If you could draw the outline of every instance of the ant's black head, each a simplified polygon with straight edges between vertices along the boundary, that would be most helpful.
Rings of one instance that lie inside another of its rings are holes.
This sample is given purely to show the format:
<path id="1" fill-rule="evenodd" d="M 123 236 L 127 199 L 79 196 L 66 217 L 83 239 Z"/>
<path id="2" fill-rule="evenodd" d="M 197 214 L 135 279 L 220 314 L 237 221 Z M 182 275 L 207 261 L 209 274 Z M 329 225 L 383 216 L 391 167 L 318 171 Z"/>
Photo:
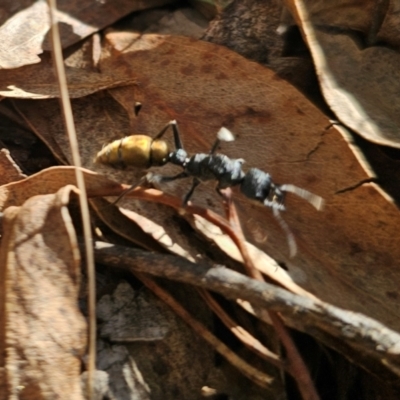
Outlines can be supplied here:
<path id="1" fill-rule="evenodd" d="M 169 154 L 169 159 L 168 161 L 173 164 L 183 167 L 185 166 L 188 160 L 188 156 L 186 151 L 183 149 L 177 149 Z"/>
<path id="2" fill-rule="evenodd" d="M 265 205 L 279 211 L 284 211 L 285 209 L 284 200 L 285 202 L 285 194 L 281 189 L 280 187 L 275 185 L 276 184 L 271 183 L 270 190 L 268 194 L 268 196 L 264 201 L 264 205 Z"/>

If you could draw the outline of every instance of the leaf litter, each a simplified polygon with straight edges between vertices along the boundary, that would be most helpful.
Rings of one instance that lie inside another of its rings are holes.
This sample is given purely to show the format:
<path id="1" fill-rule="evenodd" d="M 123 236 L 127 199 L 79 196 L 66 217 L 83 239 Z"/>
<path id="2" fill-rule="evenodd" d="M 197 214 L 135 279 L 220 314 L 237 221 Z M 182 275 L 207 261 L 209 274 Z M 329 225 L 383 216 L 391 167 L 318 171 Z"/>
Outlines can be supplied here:
<path id="1" fill-rule="evenodd" d="M 248 167 L 256 166 L 272 173 L 273 179 L 280 183 L 293 183 L 322 195 L 328 203 L 324 213 L 316 213 L 301 202 L 289 198 L 285 218 L 295 233 L 300 249 L 298 258 L 288 260 L 284 234 L 265 208 L 251 206 L 237 194 L 235 198 L 242 212 L 242 222 L 248 238 L 277 259 L 284 260 L 288 275 L 304 288 L 326 301 L 371 316 L 398 330 L 398 313 L 395 303 L 398 249 L 395 242 L 398 211 L 392 200 L 374 182 L 375 176 L 344 128 L 330 125 L 328 119 L 295 90 L 268 70 L 248 61 L 225 49 L 190 39 L 160 35 L 138 35 L 124 32 L 108 31 L 99 66 L 99 84 L 90 96 L 85 91 L 85 73 L 77 85 L 76 97 L 87 96 L 73 101 L 82 152 L 85 166 L 103 173 L 119 182 L 134 183 L 144 171 L 112 171 L 92 164 L 93 157 L 106 142 L 137 132 L 153 135 L 170 119 L 177 119 L 180 125 L 185 146 L 192 152 L 207 152 L 220 126 L 228 127 L 236 136 L 235 143 L 225 144 L 220 151 L 232 157 L 244 158 Z M 326 100 L 341 121 L 354 130 L 374 142 L 397 146 L 395 105 L 392 99 L 397 87 L 387 77 L 396 75 L 391 69 L 396 52 L 378 47 L 360 50 L 353 36 L 319 29 L 317 33 L 318 43 L 325 53 L 324 57 L 335 73 L 334 79 L 350 94 L 329 89 L 324 91 Z M 70 157 L 56 100 L 36 102 L 16 100 L 15 105 L 39 135 L 49 144 L 54 141 L 53 151 L 60 157 Z M 157 213 L 163 226 L 173 223 L 172 213 L 125 198 L 123 206 L 153 219 Z M 338 26 L 352 20 L 327 8 L 323 2 L 319 2 L 323 12 L 312 14 L 313 23 L 329 21 Z M 212 186 L 195 192 L 194 202 L 221 212 L 220 199 L 213 195 Z M 3 93 L 15 97 L 54 96 L 55 92 L 47 78 L 49 90 L 40 94 L 40 84 L 34 83 L 37 89 Z M 391 36 L 388 31 L 394 6 L 391 2 L 377 37 Z M 164 191 L 180 196 L 188 189 L 182 182 L 163 186 Z M 371 9 L 370 4 L 354 23 L 366 32 Z M 43 188 L 43 192 L 55 190 L 58 179 L 66 184 L 74 182 L 72 176 L 62 180 L 63 172 L 59 170 L 54 173 L 54 187 Z M 97 193 L 118 190 L 115 183 L 106 183 L 99 177 Z M 358 113 L 351 112 L 354 94 L 364 102 Z M 136 101 L 142 102 L 142 110 L 137 117 L 132 111 Z M 1 195 L 13 196 L 14 187 L 2 188 Z M 21 192 L 21 199 L 33 196 L 35 184 L 31 184 L 32 191 Z M 371 84 L 379 73 L 383 85 Z M 172 240 L 177 243 L 186 241 L 177 233 Z M 175 171 L 166 166 L 161 171 L 168 175 Z M 336 48 L 347 49 L 346 58 Z M 114 87 L 116 81 L 120 86 L 135 82 L 133 86 Z M 47 182 L 47 174 L 36 182 Z M 304 26 L 308 21 L 302 20 L 299 25 Z M 109 93 L 97 91 L 109 88 Z M 227 243 L 221 246 L 229 251 Z M 325 20 L 321 16 L 328 10 Z M 108 220 L 114 219 L 110 211 Z M 318 58 L 314 57 L 318 70 Z"/>
<path id="2" fill-rule="evenodd" d="M 138 88 L 131 87 L 133 109 L 136 100 L 134 95 L 139 92 L 143 110 L 132 122 L 118 104 L 109 97 L 100 93 L 73 101 L 78 134 L 84 166 L 105 173 L 116 181 L 134 183 L 144 174 L 141 170 L 119 171 L 93 165 L 93 158 L 105 143 L 132 133 L 132 125 L 137 133 L 154 134 L 169 120 L 174 119 L 178 121 L 186 147 L 190 153 L 205 152 L 209 149 L 220 127 L 225 126 L 236 135 L 236 141 L 223 146 L 221 151 L 233 158 L 245 158 L 247 167 L 254 166 L 270 172 L 275 182 L 296 184 L 320 195 L 326 200 L 326 211 L 319 213 L 296 199 L 288 198 L 288 210 L 284 216 L 295 235 L 300 249 L 298 257 L 292 260 L 288 258 L 286 238 L 268 209 L 251 205 L 238 194 L 235 198 L 243 212 L 242 222 L 248 239 L 279 260 L 284 260 L 287 267 L 305 288 L 323 299 L 376 317 L 393 327 L 397 326 L 397 309 L 391 307 L 386 294 L 398 291 L 392 277 L 396 257 L 387 257 L 398 252 L 397 246 L 390 239 L 397 231 L 398 215 L 395 205 L 369 182 L 374 177 L 365 161 L 361 164 L 348 144 L 344 129 L 339 130 L 315 107 L 290 85 L 276 77 L 271 71 L 218 46 L 181 37 L 109 32 L 103 57 L 99 64 L 102 71 L 122 71 L 122 75 L 130 74 L 136 78 Z M 18 108 L 42 136 L 51 136 L 69 158 L 68 147 L 55 101 L 46 100 L 47 105 L 38 109 L 33 102 L 18 102 Z M 120 205 L 152 219 L 159 217 L 158 223 L 171 229 L 171 216 L 163 217 L 164 209 L 125 200 Z M 220 201 L 210 186 L 195 193 L 194 203 L 207 207 L 210 203 L 218 212 Z M 173 183 L 162 188 L 168 192 L 181 196 L 188 190 L 186 182 Z M 365 257 L 362 274 L 356 267 L 360 261 L 354 258 L 354 249 L 367 250 L 372 257 Z M 377 242 L 375 231 L 369 228 L 374 225 L 384 227 L 380 229 L 381 241 Z M 173 167 L 165 166 L 162 171 L 166 176 L 177 172 Z M 182 240 L 182 234 L 169 232 L 174 241 Z M 376 265 L 380 265 L 378 285 L 372 277 L 377 275 Z M 265 233 L 266 241 L 259 243 L 260 231 Z M 364 207 L 359 207 L 361 197 Z M 254 227 L 258 234 L 253 237 Z"/>

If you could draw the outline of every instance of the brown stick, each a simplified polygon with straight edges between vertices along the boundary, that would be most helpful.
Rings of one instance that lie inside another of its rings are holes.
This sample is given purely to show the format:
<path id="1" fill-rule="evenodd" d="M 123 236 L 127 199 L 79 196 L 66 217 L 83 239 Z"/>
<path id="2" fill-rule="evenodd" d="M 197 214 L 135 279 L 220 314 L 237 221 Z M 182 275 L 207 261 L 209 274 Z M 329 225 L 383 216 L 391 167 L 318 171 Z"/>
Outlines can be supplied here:
<path id="1" fill-rule="evenodd" d="M 269 283 L 257 281 L 235 271 L 219 266 L 213 267 L 204 262 L 200 262 L 195 264 L 181 257 L 167 254 L 162 254 L 100 242 L 96 242 L 95 249 L 96 262 L 115 268 L 123 268 L 133 273 L 140 272 L 189 284 L 219 293 L 228 299 L 235 300 L 239 298 L 243 301 L 248 302 L 258 309 L 269 309 L 282 314 L 295 324 L 298 329 L 317 337 L 329 346 L 335 348 L 340 352 L 345 345 L 347 355 L 351 349 L 353 355 L 362 354 L 372 360 L 367 367 L 374 366 L 379 375 L 389 371 L 400 377 L 400 334 L 388 328 L 382 324 L 362 314 L 353 312 L 336 307 L 324 302 L 295 294 Z M 336 341 L 329 338 L 337 338 L 341 341 L 339 346 Z"/>

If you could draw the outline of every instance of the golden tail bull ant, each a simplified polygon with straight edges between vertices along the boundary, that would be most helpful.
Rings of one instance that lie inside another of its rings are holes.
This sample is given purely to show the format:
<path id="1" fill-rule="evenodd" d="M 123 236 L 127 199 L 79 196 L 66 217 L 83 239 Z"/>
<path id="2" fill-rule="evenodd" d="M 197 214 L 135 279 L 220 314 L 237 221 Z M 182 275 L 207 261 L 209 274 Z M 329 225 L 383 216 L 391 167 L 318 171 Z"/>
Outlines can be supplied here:
<path id="1" fill-rule="evenodd" d="M 294 237 L 288 226 L 280 215 L 280 211 L 285 211 L 285 192 L 291 192 L 306 200 L 318 210 L 322 209 L 324 200 L 319 196 L 291 184 L 278 185 L 273 182 L 270 174 L 256 168 L 251 168 L 245 173 L 242 169 L 243 159 L 232 159 L 225 155 L 215 153 L 220 141 L 233 141 L 234 137 L 230 131 L 224 127 L 218 132 L 216 140 L 209 153 L 197 153 L 191 156 L 184 150 L 176 121 L 172 120 L 154 138 L 144 135 L 133 135 L 112 142 L 104 147 L 96 156 L 95 162 L 118 167 L 131 166 L 145 168 L 164 165 L 168 162 L 183 168 L 182 172 L 174 176 L 153 175 L 145 180 L 160 183 L 168 182 L 189 177 L 193 178 L 192 186 L 184 198 L 183 205 L 187 204 L 197 186 L 203 181 L 213 180 L 217 181 L 216 191 L 220 194 L 222 189 L 235 186 L 239 186 L 242 194 L 248 198 L 271 208 L 281 227 L 287 234 L 291 256 L 294 256 L 297 250 Z M 176 150 L 171 150 L 166 142 L 161 139 L 170 126 L 172 128 Z M 123 195 L 138 185 L 138 183 L 127 190 Z"/>

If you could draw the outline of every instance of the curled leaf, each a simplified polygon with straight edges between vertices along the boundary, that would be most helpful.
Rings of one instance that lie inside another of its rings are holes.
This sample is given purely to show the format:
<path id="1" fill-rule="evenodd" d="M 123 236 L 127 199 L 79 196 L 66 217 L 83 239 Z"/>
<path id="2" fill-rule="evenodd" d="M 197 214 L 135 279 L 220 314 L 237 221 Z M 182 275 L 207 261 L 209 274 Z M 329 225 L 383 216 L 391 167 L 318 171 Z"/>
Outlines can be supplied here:
<path id="1" fill-rule="evenodd" d="M 1 291 L 5 306 L 0 315 L 1 326 L 7 327 L 0 339 L 0 348 L 5 368 L 4 378 L 8 397 L 24 397 L 35 398 L 52 397 L 65 398 L 65 394 L 74 399 L 83 399 L 80 383 L 81 357 L 84 353 L 86 342 L 86 323 L 77 306 L 80 277 L 80 257 L 74 229 L 66 207 L 74 190 L 70 185 L 55 194 L 35 196 L 26 201 L 21 207 L 11 207 L 4 211 L 3 237 L 1 247 Z"/>

